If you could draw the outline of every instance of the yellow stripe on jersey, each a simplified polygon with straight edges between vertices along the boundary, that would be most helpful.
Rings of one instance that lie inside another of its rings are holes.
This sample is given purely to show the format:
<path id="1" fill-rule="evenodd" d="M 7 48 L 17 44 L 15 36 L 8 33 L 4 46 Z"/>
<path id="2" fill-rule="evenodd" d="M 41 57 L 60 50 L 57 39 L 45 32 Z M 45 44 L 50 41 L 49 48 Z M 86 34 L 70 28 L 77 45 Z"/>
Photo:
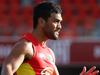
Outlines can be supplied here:
<path id="1" fill-rule="evenodd" d="M 18 69 L 16 73 L 18 75 L 36 75 L 35 72 L 31 66 L 27 63 L 23 63 Z"/>

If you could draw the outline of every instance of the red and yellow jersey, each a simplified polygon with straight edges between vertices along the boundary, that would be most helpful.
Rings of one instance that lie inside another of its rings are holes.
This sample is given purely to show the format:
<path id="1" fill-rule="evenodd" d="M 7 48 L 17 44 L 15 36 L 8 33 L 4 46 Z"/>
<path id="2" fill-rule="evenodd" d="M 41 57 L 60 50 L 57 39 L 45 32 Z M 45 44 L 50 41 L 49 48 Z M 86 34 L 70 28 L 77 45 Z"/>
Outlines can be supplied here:
<path id="1" fill-rule="evenodd" d="M 28 41 L 32 42 L 33 50 L 34 50 L 34 54 L 32 58 L 32 59 L 24 61 L 18 69 L 16 73 L 14 74 L 19 75 L 46 75 L 47 72 L 48 74 L 48 70 L 52 72 L 53 72 L 54 69 L 52 63 L 50 63 L 55 61 L 55 57 L 51 49 L 46 46 L 41 45 L 37 39 L 32 36 L 32 34 L 27 34 L 24 36 L 24 40 L 25 39 Z"/>

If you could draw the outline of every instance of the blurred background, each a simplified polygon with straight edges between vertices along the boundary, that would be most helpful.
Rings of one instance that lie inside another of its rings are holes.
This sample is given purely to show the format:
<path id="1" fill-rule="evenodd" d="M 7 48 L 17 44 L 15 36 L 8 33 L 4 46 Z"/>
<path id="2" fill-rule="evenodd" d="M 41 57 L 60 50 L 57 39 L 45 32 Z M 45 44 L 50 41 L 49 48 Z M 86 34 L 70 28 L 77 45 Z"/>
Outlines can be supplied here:
<path id="1" fill-rule="evenodd" d="M 22 35 L 25 33 L 33 31 L 32 30 L 32 24 L 33 26 L 32 19 L 32 12 L 34 5 L 35 5 L 43 1 L 49 1 L 57 3 L 61 5 L 63 11 L 62 15 L 63 19 L 62 25 L 63 29 L 61 30 L 60 39 L 55 41 L 51 40 L 48 40 L 48 46 L 54 50 L 56 57 L 56 63 L 58 67 L 60 74 L 61 75 L 79 75 L 83 67 L 83 66 L 87 66 L 88 69 L 93 66 L 96 65 L 98 70 L 99 68 L 100 70 L 100 0 L 0 0 L 0 69 L 4 60 L 10 52 L 12 47 L 20 37 Z"/>

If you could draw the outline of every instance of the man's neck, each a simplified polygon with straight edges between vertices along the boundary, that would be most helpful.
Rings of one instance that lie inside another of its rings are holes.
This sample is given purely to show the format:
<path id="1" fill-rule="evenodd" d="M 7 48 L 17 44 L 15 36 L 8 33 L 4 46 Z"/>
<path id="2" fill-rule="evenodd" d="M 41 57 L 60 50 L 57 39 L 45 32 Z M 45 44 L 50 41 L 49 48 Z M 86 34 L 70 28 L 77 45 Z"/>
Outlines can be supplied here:
<path id="1" fill-rule="evenodd" d="M 38 31 L 36 30 L 35 29 L 32 33 L 33 36 L 43 45 L 45 45 L 47 40 L 48 40 L 45 36 Z"/>

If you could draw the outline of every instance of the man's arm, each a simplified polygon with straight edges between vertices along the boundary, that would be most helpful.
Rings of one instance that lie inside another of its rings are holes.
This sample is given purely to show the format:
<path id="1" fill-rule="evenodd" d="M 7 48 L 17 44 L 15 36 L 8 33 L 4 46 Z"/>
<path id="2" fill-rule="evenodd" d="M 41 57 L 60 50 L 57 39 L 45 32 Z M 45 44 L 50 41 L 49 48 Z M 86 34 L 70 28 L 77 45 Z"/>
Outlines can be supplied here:
<path id="1" fill-rule="evenodd" d="M 24 60 L 25 56 L 28 52 L 27 48 L 28 50 L 27 45 L 28 44 L 24 41 L 20 41 L 22 42 L 17 43 L 14 47 L 9 55 L 4 62 L 2 68 L 1 75 L 13 75 L 17 70 Z"/>
<path id="2" fill-rule="evenodd" d="M 53 75 L 59 75 L 59 74 L 55 61 L 55 56 L 53 55 L 54 56 L 54 60 L 52 62 L 51 60 L 51 64 L 53 65 L 54 70 Z"/>
<path id="3" fill-rule="evenodd" d="M 59 75 L 59 73 L 56 65 L 55 64 L 53 65 L 55 70 L 53 75 Z"/>

